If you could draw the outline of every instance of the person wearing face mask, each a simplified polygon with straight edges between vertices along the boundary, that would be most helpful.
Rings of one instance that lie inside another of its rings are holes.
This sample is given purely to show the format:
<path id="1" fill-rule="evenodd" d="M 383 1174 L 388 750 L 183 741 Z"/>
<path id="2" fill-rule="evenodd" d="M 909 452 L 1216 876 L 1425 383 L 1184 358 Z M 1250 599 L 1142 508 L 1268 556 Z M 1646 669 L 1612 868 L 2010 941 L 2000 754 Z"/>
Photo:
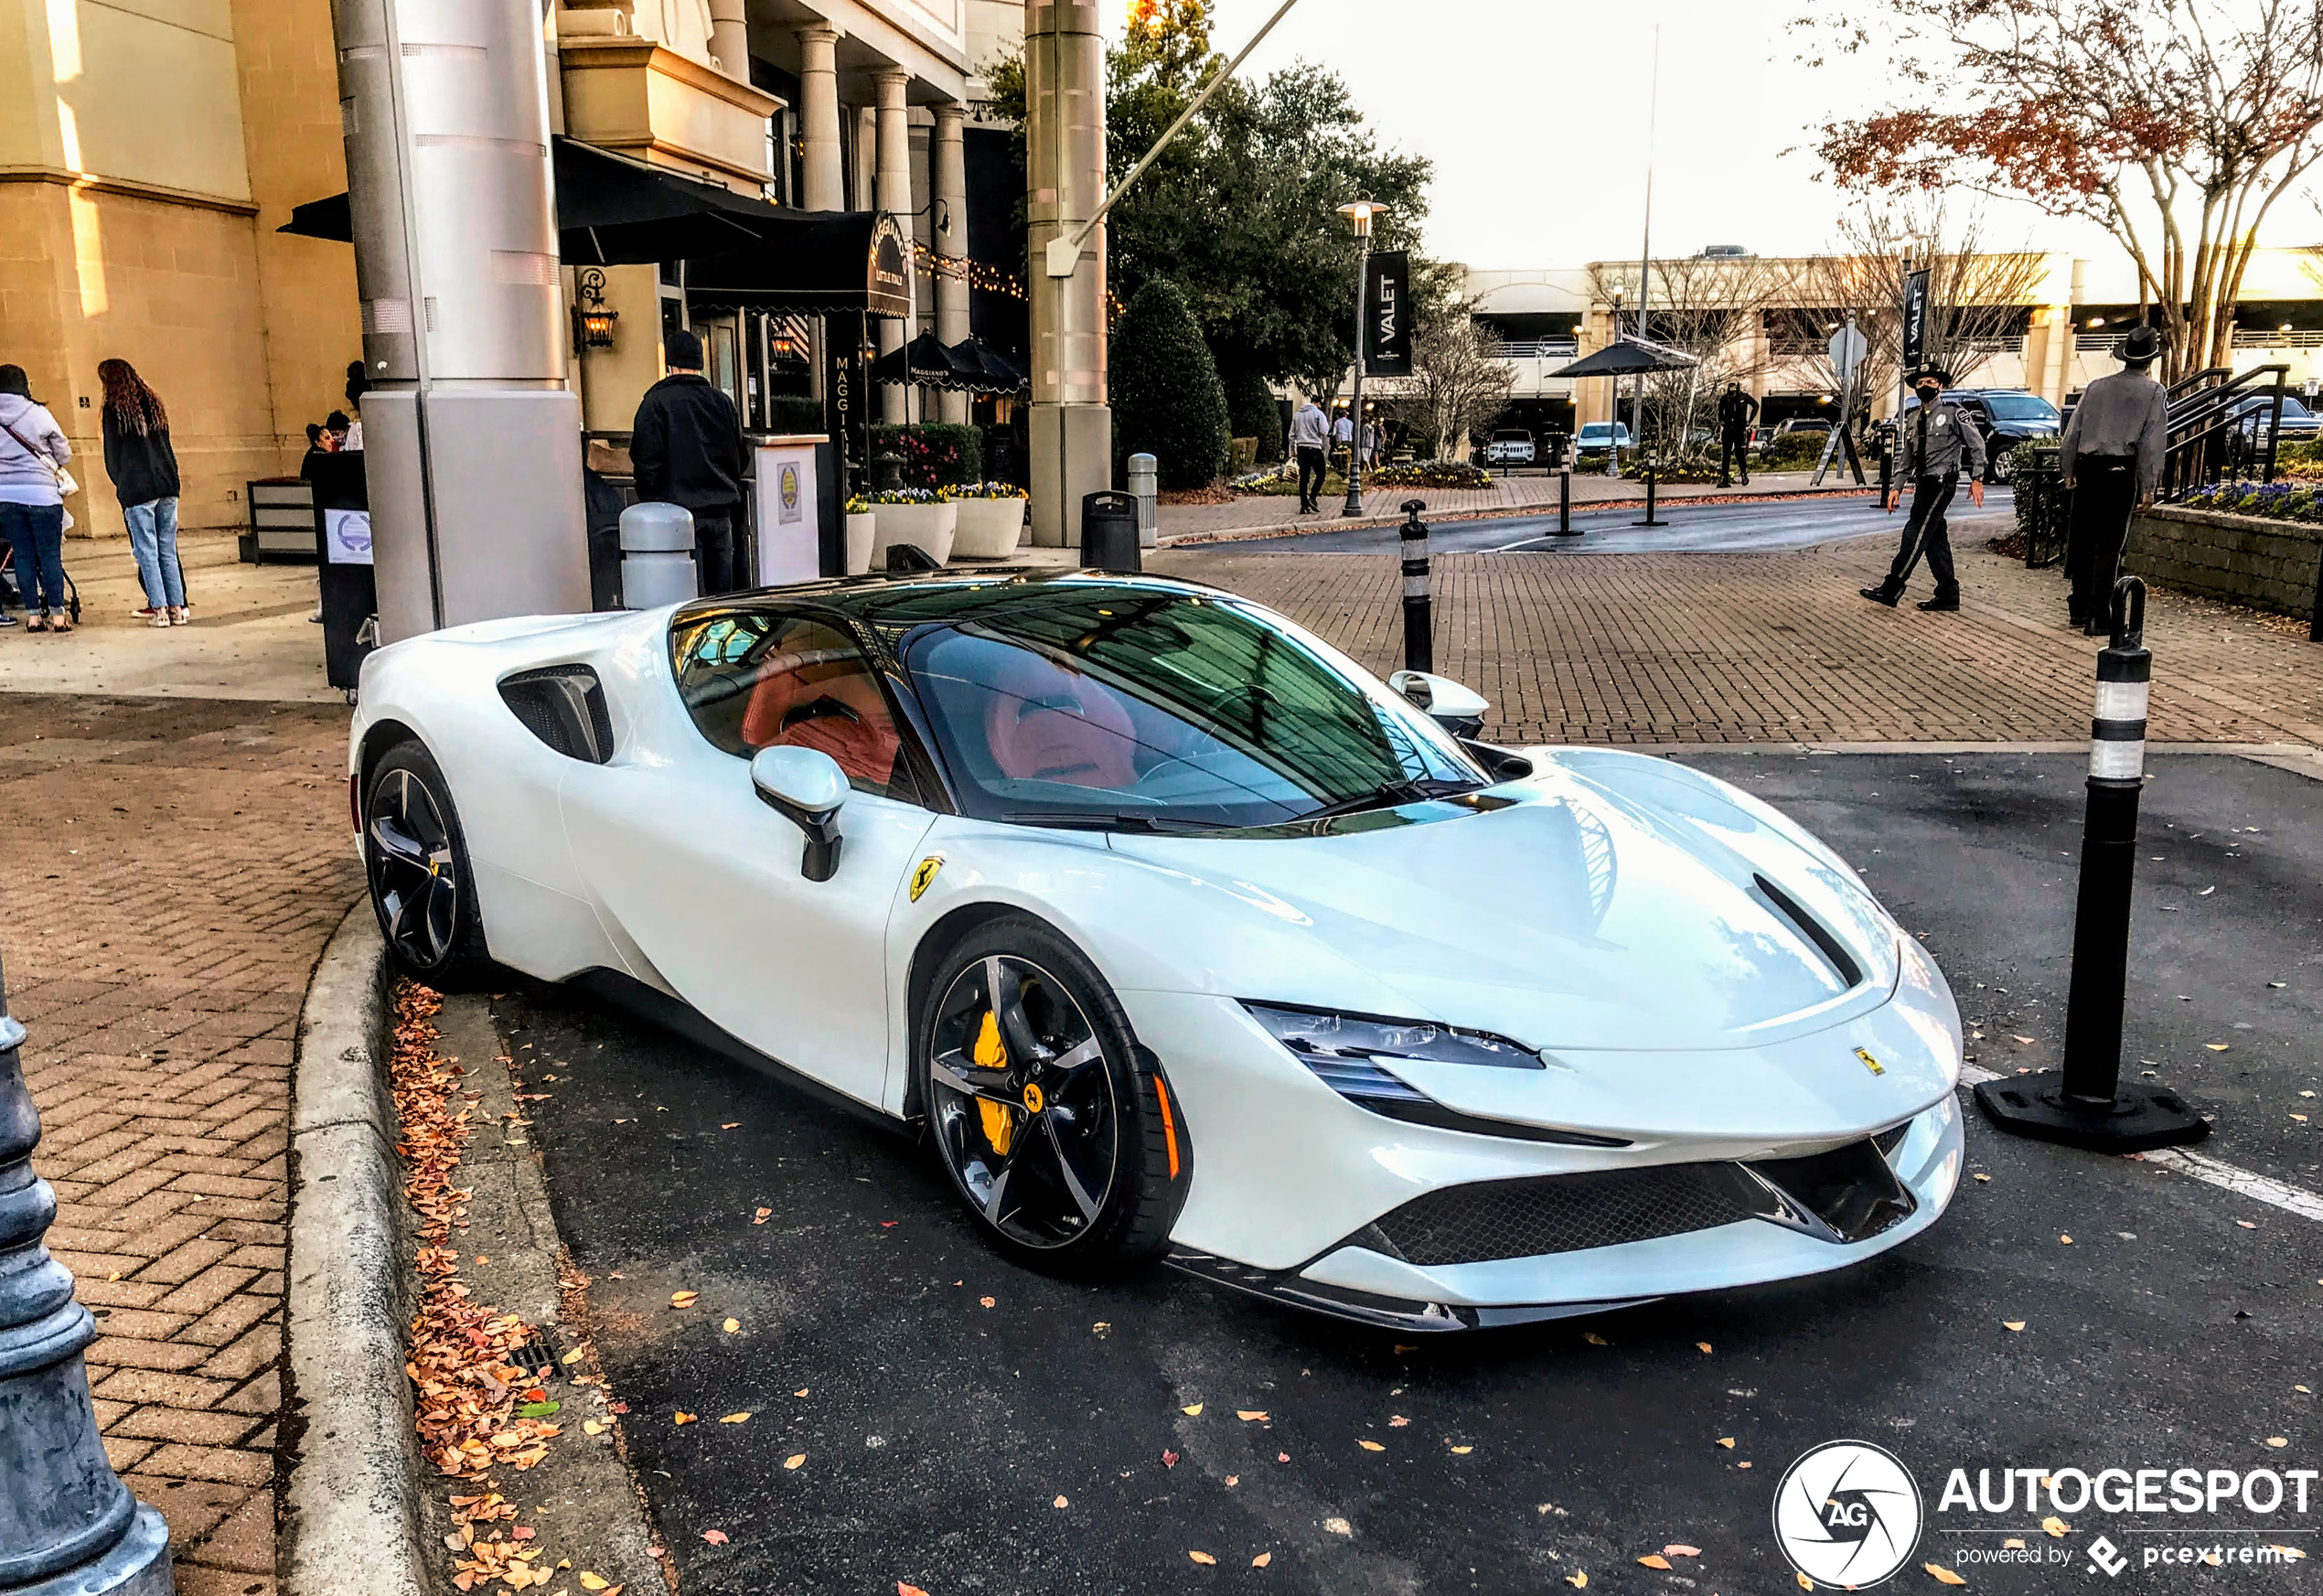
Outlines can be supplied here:
<path id="1" fill-rule="evenodd" d="M 1891 514 L 1900 505 L 1904 482 L 1912 484 L 1912 502 L 1897 556 L 1886 579 L 1879 585 L 1859 590 L 1863 597 L 1892 608 L 1896 606 L 1921 556 L 1924 553 L 1936 584 L 1933 596 L 1915 606 L 1924 612 L 1954 612 L 1960 608 L 1958 585 L 1945 517 L 1964 459 L 1969 474 L 1972 502 L 1980 508 L 1984 504 L 1986 451 L 1981 433 L 1957 408 L 1941 400 L 1951 375 L 1932 364 L 1912 374 L 1918 406 L 1898 420 L 1897 471 L 1883 508 Z"/>

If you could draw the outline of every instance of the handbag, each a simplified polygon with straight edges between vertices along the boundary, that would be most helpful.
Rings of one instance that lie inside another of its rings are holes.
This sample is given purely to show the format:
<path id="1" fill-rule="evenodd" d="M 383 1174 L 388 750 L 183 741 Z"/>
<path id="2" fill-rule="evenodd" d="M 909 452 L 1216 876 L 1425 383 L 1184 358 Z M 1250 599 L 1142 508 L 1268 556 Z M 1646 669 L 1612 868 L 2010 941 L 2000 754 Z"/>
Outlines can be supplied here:
<path id="1" fill-rule="evenodd" d="M 0 423 L 0 430 L 5 430 L 13 440 L 31 456 L 48 466 L 62 499 L 77 495 L 80 490 L 77 482 L 67 468 L 25 439 L 11 426 Z M 70 531 L 77 523 L 70 509 L 60 504 L 61 530 Z"/>

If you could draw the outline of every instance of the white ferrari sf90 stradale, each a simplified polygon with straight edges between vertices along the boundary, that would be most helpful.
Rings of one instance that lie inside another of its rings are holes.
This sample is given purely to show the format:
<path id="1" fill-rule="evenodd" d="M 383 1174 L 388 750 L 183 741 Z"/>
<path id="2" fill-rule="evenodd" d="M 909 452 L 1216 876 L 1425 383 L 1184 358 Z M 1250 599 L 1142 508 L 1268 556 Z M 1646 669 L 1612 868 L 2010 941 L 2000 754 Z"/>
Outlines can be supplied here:
<path id="1" fill-rule="evenodd" d="M 1403 672 L 1389 686 L 1286 619 L 1225 592 L 1154 577 L 1004 571 L 823 582 L 632 614 L 471 624 L 385 648 L 366 661 L 348 765 L 372 895 L 395 961 L 424 982 L 475 982 L 498 967 L 608 990 L 692 1034 L 926 1135 L 975 1224 L 1004 1253 L 1050 1269 L 1100 1273 L 1161 1257 L 1209 1279 L 1307 1307 L 1408 1331 L 1509 1323 L 1837 1269 L 1893 1247 L 1934 1223 L 1960 1178 L 1959 1017 L 1943 976 L 1836 855 L 1761 800 L 1677 764 L 1611 749 L 1496 747 L 1476 740 L 1484 702 L 1450 680 Z"/>

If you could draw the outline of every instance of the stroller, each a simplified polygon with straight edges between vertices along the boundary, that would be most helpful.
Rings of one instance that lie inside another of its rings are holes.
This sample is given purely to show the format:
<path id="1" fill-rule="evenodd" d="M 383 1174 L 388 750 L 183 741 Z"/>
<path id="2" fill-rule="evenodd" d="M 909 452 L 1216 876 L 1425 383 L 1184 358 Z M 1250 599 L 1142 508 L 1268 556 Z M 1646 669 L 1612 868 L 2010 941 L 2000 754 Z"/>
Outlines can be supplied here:
<path id="1" fill-rule="evenodd" d="M 16 570 L 13 546 L 0 541 L 0 607 L 25 610 L 21 582 Z M 77 628 L 81 623 L 82 607 L 77 586 L 69 571 L 65 573 L 68 616 L 72 625 Z"/>

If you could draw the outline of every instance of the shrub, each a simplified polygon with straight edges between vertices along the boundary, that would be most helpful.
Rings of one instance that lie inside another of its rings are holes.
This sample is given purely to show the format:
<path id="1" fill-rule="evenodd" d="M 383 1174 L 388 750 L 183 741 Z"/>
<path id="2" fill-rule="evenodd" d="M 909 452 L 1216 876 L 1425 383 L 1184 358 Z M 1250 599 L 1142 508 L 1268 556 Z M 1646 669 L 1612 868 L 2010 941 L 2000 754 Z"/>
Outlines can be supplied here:
<path id="1" fill-rule="evenodd" d="M 1414 464 L 1386 466 L 1371 471 L 1364 479 L 1368 486 L 1388 487 L 1479 488 L 1491 486 L 1493 479 L 1488 472 L 1473 466 L 1456 462 L 1427 461 Z"/>
<path id="2" fill-rule="evenodd" d="M 1180 288 L 1164 279 L 1153 279 L 1138 291 L 1117 324 L 1111 348 L 1111 392 L 1118 462 L 1137 452 L 1151 453 L 1157 459 L 1159 487 L 1166 491 L 1206 487 L 1220 477 L 1226 459 L 1230 437 L 1226 396 L 1211 357 Z"/>
<path id="3" fill-rule="evenodd" d="M 775 395 L 768 398 L 768 430 L 776 434 L 812 434 L 829 431 L 823 403 L 810 396 Z"/>
<path id="4" fill-rule="evenodd" d="M 1236 438 L 1254 438 L 1257 444 L 1254 465 L 1279 463 L 1286 456 L 1286 433 L 1279 403 L 1267 381 L 1254 371 L 1243 370 L 1222 376 L 1232 435 Z"/>
<path id="5" fill-rule="evenodd" d="M 919 423 L 907 425 L 874 424 L 870 430 L 870 452 L 873 458 L 890 450 L 903 457 L 902 480 L 910 488 L 934 489 L 980 480 L 983 476 L 981 434 L 976 427 L 942 423 Z"/>

